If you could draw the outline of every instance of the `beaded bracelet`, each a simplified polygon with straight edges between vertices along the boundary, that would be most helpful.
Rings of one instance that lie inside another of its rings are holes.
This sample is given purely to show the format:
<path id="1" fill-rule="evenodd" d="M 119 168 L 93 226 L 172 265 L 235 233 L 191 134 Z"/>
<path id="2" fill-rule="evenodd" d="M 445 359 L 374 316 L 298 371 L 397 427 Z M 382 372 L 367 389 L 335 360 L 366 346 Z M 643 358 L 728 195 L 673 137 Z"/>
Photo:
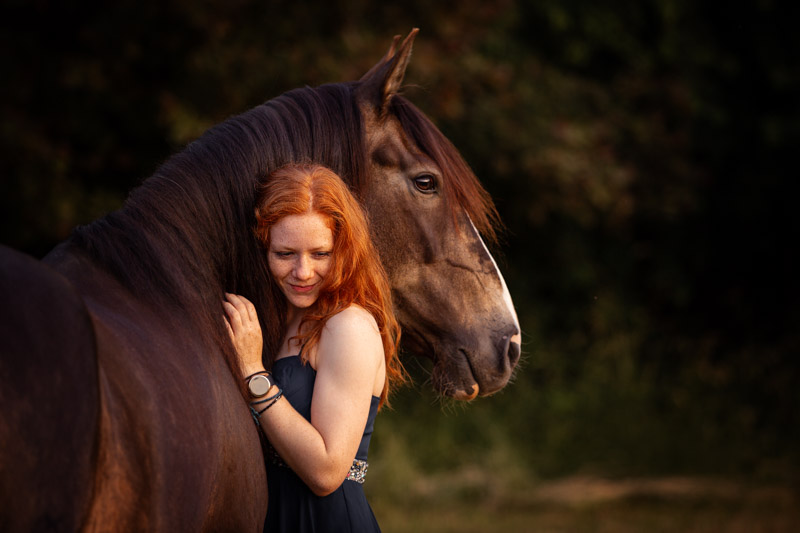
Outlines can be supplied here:
<path id="1" fill-rule="evenodd" d="M 281 398 L 283 394 L 283 390 L 279 388 L 278 392 L 274 395 L 266 399 L 254 402 L 251 402 L 250 408 L 251 412 L 256 420 L 258 420 L 258 417 L 275 404 Z M 253 406 L 255 404 L 259 404 L 264 403 L 271 400 L 271 402 L 258 412 Z"/>
<path id="2" fill-rule="evenodd" d="M 249 408 L 252 416 L 256 424 L 259 428 L 261 427 L 260 422 L 260 415 L 262 414 L 279 400 L 280 396 L 274 399 L 275 400 L 260 411 L 257 410 L 251 406 Z"/>
<path id="3" fill-rule="evenodd" d="M 283 393 L 282 389 L 278 386 L 278 392 L 271 396 L 261 399 L 262 400 L 257 400 L 250 402 L 250 405 L 262 404 L 268 402 L 272 400 L 277 400 Z"/>

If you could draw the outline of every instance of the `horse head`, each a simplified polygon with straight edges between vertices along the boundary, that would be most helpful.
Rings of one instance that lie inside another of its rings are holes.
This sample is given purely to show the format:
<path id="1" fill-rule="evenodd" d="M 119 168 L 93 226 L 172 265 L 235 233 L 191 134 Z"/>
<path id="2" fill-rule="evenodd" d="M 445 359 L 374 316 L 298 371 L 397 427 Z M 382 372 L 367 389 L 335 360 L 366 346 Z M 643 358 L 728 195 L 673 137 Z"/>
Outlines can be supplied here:
<path id="1" fill-rule="evenodd" d="M 433 386 L 443 394 L 465 400 L 496 392 L 507 383 L 520 356 L 520 327 L 505 281 L 483 241 L 480 230 L 490 238 L 494 237 L 493 225 L 499 221 L 493 203 L 461 156 L 444 136 L 420 111 L 398 94 L 411 53 L 416 28 L 401 44 L 398 35 L 383 59 L 361 78 L 356 89 L 356 99 L 363 118 L 369 180 L 362 188 L 361 195 L 370 219 L 373 236 L 391 282 L 396 313 L 403 328 L 403 346 L 406 351 L 433 358 Z"/>

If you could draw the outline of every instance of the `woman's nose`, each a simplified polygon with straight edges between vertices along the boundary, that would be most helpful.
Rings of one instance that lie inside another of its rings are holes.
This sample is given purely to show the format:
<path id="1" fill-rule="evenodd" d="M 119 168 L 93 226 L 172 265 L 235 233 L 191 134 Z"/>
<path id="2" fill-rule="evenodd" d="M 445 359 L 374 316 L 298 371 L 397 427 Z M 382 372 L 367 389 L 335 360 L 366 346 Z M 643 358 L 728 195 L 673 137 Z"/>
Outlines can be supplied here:
<path id="1" fill-rule="evenodd" d="M 298 259 L 295 265 L 295 270 L 294 274 L 296 279 L 300 280 L 304 280 L 309 279 L 313 276 L 313 271 L 309 259 L 301 256 Z"/>

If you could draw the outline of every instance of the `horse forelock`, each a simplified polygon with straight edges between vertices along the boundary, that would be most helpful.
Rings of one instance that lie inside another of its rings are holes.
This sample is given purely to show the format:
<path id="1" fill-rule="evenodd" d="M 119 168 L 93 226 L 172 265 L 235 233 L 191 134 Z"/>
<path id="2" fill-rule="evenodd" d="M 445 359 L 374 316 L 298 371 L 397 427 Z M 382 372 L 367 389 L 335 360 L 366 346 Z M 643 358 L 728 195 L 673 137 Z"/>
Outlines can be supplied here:
<path id="1" fill-rule="evenodd" d="M 498 234 L 503 228 L 502 222 L 491 198 L 460 153 L 431 121 L 428 117 L 405 98 L 396 94 L 392 99 L 391 110 L 398 119 L 405 134 L 427 155 L 433 159 L 442 172 L 446 185 L 443 189 L 454 219 L 458 216 L 458 210 L 463 209 L 486 240 L 493 244 L 497 243 Z"/>

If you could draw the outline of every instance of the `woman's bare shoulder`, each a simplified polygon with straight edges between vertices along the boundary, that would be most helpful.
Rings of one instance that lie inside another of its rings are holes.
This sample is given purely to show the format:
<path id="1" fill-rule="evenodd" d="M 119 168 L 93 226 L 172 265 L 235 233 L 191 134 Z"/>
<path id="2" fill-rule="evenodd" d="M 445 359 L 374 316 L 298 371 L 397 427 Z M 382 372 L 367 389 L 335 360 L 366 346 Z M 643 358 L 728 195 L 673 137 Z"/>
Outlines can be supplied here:
<path id="1" fill-rule="evenodd" d="M 330 329 L 330 333 L 349 334 L 366 334 L 373 333 L 379 336 L 379 330 L 375 319 L 372 314 L 359 305 L 353 304 L 329 318 L 325 327 Z"/>
<path id="2" fill-rule="evenodd" d="M 337 355 L 346 355 L 345 359 L 351 364 L 366 364 L 366 360 L 382 361 L 383 347 L 379 329 L 373 316 L 365 309 L 357 305 L 351 305 L 328 319 L 320 337 L 319 354 L 326 354 L 322 359 L 331 360 L 341 359 Z"/>

